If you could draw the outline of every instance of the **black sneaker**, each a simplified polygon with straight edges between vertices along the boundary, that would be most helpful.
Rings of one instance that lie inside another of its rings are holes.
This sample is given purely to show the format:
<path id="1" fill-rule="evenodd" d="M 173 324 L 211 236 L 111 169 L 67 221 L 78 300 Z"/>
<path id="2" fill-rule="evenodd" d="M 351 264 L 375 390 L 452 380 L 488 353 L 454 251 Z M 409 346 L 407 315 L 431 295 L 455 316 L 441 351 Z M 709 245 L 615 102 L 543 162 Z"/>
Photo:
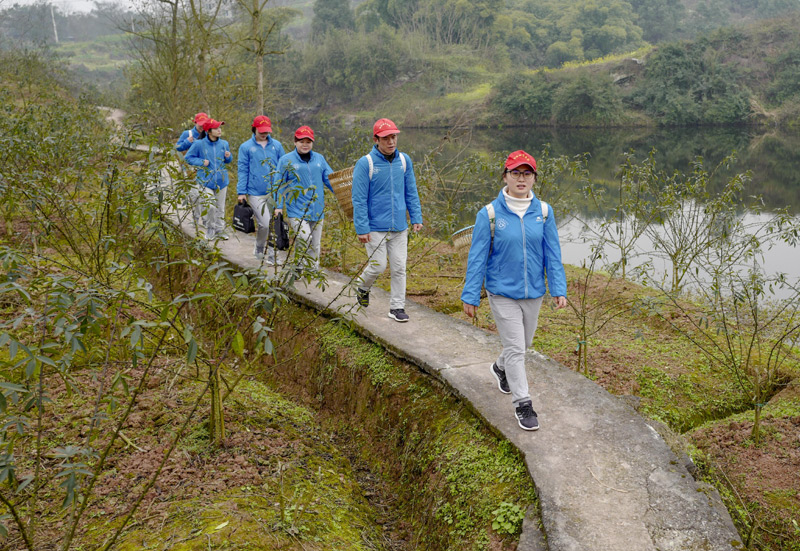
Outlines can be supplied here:
<path id="1" fill-rule="evenodd" d="M 499 390 L 506 395 L 511 393 L 510 389 L 505 372 L 502 369 L 501 371 L 495 362 L 491 366 L 491 371 L 498 383 Z"/>
<path id="2" fill-rule="evenodd" d="M 358 304 L 366 308 L 369 304 L 369 291 L 361 289 L 362 288 L 357 288 L 356 291 L 357 300 Z"/>
<path id="3" fill-rule="evenodd" d="M 520 427 L 525 430 L 535 431 L 539 429 L 539 425 L 536 412 L 533 410 L 531 401 L 526 401 L 519 404 L 516 408 L 516 416 Z"/>
<path id="4" fill-rule="evenodd" d="M 409 316 L 405 313 L 404 309 L 390 309 L 388 316 L 393 319 L 399 322 L 406 322 L 409 320 Z"/>

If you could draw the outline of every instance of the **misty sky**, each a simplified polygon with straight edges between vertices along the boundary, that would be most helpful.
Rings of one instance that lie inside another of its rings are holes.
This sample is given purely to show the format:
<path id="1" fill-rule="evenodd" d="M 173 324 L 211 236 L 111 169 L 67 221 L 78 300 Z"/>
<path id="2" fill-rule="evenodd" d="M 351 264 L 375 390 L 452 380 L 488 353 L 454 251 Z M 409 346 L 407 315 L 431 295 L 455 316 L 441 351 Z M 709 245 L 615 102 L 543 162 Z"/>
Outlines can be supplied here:
<path id="1" fill-rule="evenodd" d="M 15 4 L 26 5 L 40 2 L 52 4 L 63 13 L 69 13 L 77 11 L 88 12 L 92 10 L 94 6 L 94 0 L 4 0 L 0 0 L 0 9 L 7 8 Z M 135 4 L 136 0 L 103 0 L 106 2 L 119 5 L 125 7 Z"/>

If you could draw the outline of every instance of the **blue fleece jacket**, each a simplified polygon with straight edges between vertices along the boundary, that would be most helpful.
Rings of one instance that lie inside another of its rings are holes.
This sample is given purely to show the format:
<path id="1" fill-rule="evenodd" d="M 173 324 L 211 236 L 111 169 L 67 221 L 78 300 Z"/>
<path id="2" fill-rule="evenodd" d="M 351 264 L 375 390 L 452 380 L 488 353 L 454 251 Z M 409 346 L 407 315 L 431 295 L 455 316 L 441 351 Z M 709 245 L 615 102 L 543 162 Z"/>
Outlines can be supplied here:
<path id="1" fill-rule="evenodd" d="M 501 191 L 497 199 L 493 201 L 495 212 L 495 236 L 490 255 L 491 232 L 487 209 L 483 208 L 478 212 L 473 229 L 465 282 L 461 297 L 462 302 L 479 306 L 481 287 L 484 283 L 488 292 L 514 299 L 531 299 L 543 296 L 547 290 L 545 279 L 551 296 L 566 296 L 567 290 L 566 277 L 561 258 L 561 251 L 555 218 L 551 211 L 543 223 L 541 201 L 534 196 L 528 209 L 522 218 L 510 210 Z"/>
<path id="2" fill-rule="evenodd" d="M 237 162 L 238 168 L 237 194 L 242 195 L 271 195 L 275 201 L 277 193 L 277 169 L 278 161 L 285 153 L 282 144 L 270 136 L 264 148 L 258 144 L 254 136 L 239 146 Z"/>
<path id="3" fill-rule="evenodd" d="M 195 125 L 193 127 L 187 130 L 183 131 L 176 143 L 175 149 L 181 152 L 186 151 L 190 148 L 193 142 L 188 141 L 188 139 L 191 135 L 194 141 L 198 141 L 200 138 L 200 132 L 197 131 Z"/>
<path id="4" fill-rule="evenodd" d="M 226 165 L 232 161 L 232 155 L 225 158 L 225 153 L 230 151 L 228 142 L 222 139 L 218 139 L 212 142 L 208 137 L 194 142 L 185 155 L 185 161 L 191 165 L 197 167 L 196 174 L 197 182 L 207 188 L 215 190 L 226 188 L 229 182 Z M 204 166 L 204 160 L 209 160 L 209 166 Z"/>
<path id="5" fill-rule="evenodd" d="M 373 231 L 402 231 L 408 228 L 406 210 L 409 215 L 412 224 L 422 224 L 423 220 L 413 167 L 410 158 L 406 155 L 397 151 L 392 162 L 388 161 L 375 144 L 369 154 L 372 158 L 374 167 L 371 180 L 369 174 L 369 162 L 363 157 L 355 164 L 352 183 L 352 199 L 355 230 L 359 236 Z M 404 172 L 399 155 L 405 155 L 406 161 L 406 168 Z"/>
<path id="6" fill-rule="evenodd" d="M 329 179 L 329 175 L 332 171 L 324 156 L 311 150 L 309 162 L 303 161 L 296 149 L 280 158 L 278 165 L 278 171 L 280 182 L 279 201 L 278 206 L 284 208 L 287 216 L 314 222 L 321 220 L 324 216 L 324 186 L 333 192 Z"/>

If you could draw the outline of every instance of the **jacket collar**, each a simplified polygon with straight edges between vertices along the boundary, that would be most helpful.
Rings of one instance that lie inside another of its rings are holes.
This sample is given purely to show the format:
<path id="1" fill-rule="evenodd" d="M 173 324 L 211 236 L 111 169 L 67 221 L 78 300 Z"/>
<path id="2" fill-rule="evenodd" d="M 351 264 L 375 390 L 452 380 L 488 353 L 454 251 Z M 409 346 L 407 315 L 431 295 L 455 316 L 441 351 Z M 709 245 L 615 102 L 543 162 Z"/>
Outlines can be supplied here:
<path id="1" fill-rule="evenodd" d="M 504 210 L 508 211 L 508 213 L 512 213 L 511 209 L 508 206 L 505 197 L 503 193 L 503 188 L 501 188 L 498 195 L 498 202 Z M 531 190 L 532 195 L 532 199 L 530 204 L 525 214 L 531 213 L 534 208 L 535 204 L 540 202 L 534 191 Z M 542 207 L 536 207 L 540 209 Z"/>
<path id="2" fill-rule="evenodd" d="M 388 162 L 391 162 L 378 148 L 377 144 L 373 144 L 373 151 L 379 158 L 384 160 Z M 395 150 L 394 155 L 392 158 L 392 161 L 397 158 L 399 154 L 398 150 Z"/>

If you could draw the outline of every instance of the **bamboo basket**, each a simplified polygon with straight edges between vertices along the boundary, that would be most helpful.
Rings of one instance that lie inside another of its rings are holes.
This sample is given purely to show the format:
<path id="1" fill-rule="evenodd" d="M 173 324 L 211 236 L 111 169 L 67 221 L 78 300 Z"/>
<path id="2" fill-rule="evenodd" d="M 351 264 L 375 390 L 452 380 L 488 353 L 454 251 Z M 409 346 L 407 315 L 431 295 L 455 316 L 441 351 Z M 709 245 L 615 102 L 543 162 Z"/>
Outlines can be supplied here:
<path id="1" fill-rule="evenodd" d="M 329 175 L 329 179 L 339 206 L 346 217 L 352 220 L 353 216 L 352 193 L 352 180 L 354 167 L 350 167 L 345 169 L 334 172 Z"/>
<path id="2" fill-rule="evenodd" d="M 466 227 L 459 230 L 452 234 L 451 238 L 457 253 L 464 254 L 468 252 L 472 242 L 472 233 L 475 225 Z"/>

